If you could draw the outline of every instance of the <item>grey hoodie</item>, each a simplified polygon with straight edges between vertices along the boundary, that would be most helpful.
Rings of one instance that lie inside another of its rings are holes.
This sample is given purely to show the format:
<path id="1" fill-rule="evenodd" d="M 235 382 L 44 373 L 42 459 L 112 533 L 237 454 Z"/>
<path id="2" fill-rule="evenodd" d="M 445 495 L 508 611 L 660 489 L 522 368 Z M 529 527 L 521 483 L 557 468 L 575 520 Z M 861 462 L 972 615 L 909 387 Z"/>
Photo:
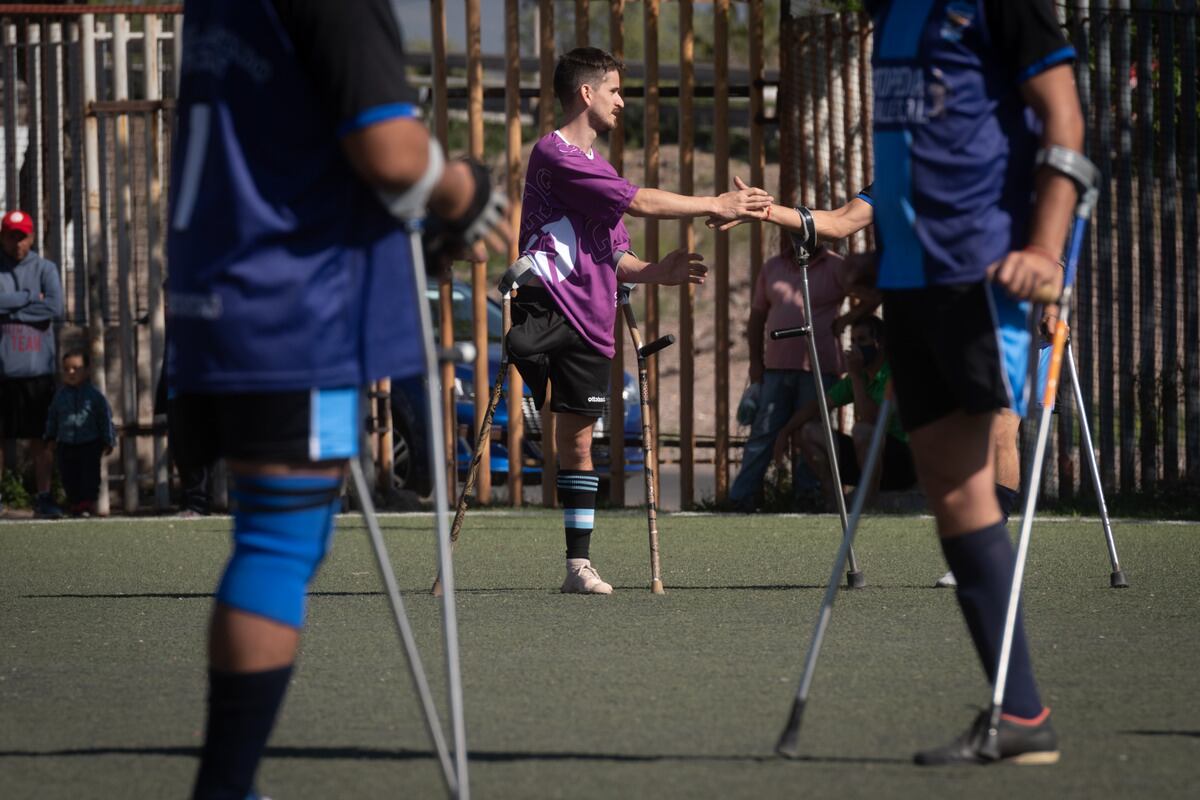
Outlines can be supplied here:
<path id="1" fill-rule="evenodd" d="M 30 377 L 56 374 L 57 367 L 54 322 L 63 316 L 62 291 L 56 265 L 32 251 L 19 263 L 0 252 L 0 379 Z"/>

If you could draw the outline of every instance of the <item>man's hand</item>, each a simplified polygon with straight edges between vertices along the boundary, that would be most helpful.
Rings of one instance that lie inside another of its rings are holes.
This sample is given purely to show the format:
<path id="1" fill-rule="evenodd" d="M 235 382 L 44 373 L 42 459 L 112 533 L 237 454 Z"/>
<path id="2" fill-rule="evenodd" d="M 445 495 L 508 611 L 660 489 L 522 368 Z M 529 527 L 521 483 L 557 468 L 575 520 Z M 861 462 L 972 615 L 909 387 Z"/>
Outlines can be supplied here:
<path id="1" fill-rule="evenodd" d="M 655 267 L 656 283 L 663 285 L 678 285 L 688 283 L 700 285 L 704 283 L 708 268 L 703 262 L 703 255 L 696 253 L 690 253 L 683 247 L 670 253 L 658 262 Z"/>
<path id="2" fill-rule="evenodd" d="M 1033 299 L 1036 292 L 1050 286 L 1056 296 L 1061 291 L 1063 275 L 1058 263 L 1047 255 L 1035 251 L 1025 250 L 1010 252 L 1004 259 L 990 266 L 987 272 L 989 279 L 1001 286 L 1014 298 L 1018 300 Z"/>
<path id="3" fill-rule="evenodd" d="M 791 453 L 791 449 L 792 431 L 785 428 L 780 432 L 775 441 L 773 449 L 773 459 L 778 464 L 784 464 Z"/>
<path id="4" fill-rule="evenodd" d="M 757 219 L 764 219 L 773 201 L 772 196 L 762 189 L 747 186 L 741 179 L 734 177 L 736 190 L 723 193 L 714 199 L 714 209 L 708 220 L 711 223 L 724 223 Z"/>
<path id="5" fill-rule="evenodd" d="M 513 232 L 506 218 L 507 200 L 493 189 L 491 179 L 485 167 L 477 162 L 464 159 L 448 163 L 430 205 L 431 216 L 428 220 L 425 237 L 426 269 L 432 272 L 440 272 L 453 260 L 487 261 L 489 253 L 507 253 Z"/>

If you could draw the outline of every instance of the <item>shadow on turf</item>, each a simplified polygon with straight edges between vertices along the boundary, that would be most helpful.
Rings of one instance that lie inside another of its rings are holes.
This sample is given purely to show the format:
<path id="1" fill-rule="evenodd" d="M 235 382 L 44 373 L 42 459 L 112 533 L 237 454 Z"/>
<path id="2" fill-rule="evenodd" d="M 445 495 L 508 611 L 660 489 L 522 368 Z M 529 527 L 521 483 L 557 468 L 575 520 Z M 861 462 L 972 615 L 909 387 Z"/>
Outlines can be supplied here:
<path id="1" fill-rule="evenodd" d="M 1162 730 L 1129 730 L 1119 732 L 1124 735 L 1146 736 L 1157 737 L 1172 737 L 1195 738 L 1200 738 L 1200 730 L 1193 731 L 1185 730 L 1180 731 Z"/>
<path id="2" fill-rule="evenodd" d="M 617 754 L 613 753 L 506 751 L 484 751 L 474 750 L 469 752 L 469 761 L 479 763 L 502 763 L 532 761 L 576 761 L 618 763 L 688 762 L 701 763 L 766 763 L 787 761 L 772 755 Z M 435 760 L 433 751 L 355 747 L 274 747 L 266 748 L 265 758 L 331 760 L 374 760 L 407 761 Z M 200 758 L 200 746 L 167 746 L 163 747 L 108 747 L 74 748 L 41 751 L 27 750 L 0 751 L 0 758 L 43 758 L 121 756 L 155 756 Z M 910 764 L 908 759 L 876 757 L 828 756 L 801 756 L 790 760 L 799 763 L 850 764 Z"/>
<path id="3" fill-rule="evenodd" d="M 201 599 L 214 597 L 212 592 L 152 592 L 148 593 L 78 593 L 32 594 L 21 595 L 21 599 Z M 717 585 L 695 586 L 669 586 L 668 590 L 681 592 L 719 590 L 781 591 L 794 590 L 824 590 L 824 585 L 792 584 L 767 584 L 763 585 Z M 558 590 L 545 587 L 481 587 L 477 588 L 456 588 L 456 593 L 467 594 L 524 593 L 538 593 L 559 594 Z M 307 593 L 311 597 L 376 597 L 384 594 L 383 590 L 371 591 L 321 591 Z M 621 585 L 614 588 L 630 591 L 646 591 L 646 585 Z M 402 589 L 403 594 L 429 594 L 427 589 Z"/>

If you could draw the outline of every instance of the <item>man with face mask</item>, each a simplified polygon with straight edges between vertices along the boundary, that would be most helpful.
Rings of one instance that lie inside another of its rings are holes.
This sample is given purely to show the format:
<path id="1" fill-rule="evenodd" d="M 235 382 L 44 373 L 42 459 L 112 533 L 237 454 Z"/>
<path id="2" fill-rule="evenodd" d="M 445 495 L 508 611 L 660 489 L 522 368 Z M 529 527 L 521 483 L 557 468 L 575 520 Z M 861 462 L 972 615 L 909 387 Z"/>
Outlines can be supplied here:
<path id="1" fill-rule="evenodd" d="M 854 322 L 852 329 L 852 347 L 844 356 L 848 374 L 827 391 L 827 403 L 831 409 L 854 403 L 856 420 L 850 435 L 840 432 L 834 434 L 841 480 L 847 485 L 857 485 L 866 479 L 871 493 L 877 490 L 900 491 L 912 488 L 917 480 L 907 437 L 895 415 L 890 418 L 881 463 L 874 476 L 862 476 L 861 471 L 891 373 L 886 357 L 883 319 L 871 315 Z M 824 431 L 817 402 L 813 400 L 794 414 L 781 431 L 775 442 L 775 456 L 778 461 L 786 457 L 794 434 L 799 430 L 802 453 L 810 467 L 821 479 L 832 506 L 835 492 L 843 489 L 833 484 Z"/>

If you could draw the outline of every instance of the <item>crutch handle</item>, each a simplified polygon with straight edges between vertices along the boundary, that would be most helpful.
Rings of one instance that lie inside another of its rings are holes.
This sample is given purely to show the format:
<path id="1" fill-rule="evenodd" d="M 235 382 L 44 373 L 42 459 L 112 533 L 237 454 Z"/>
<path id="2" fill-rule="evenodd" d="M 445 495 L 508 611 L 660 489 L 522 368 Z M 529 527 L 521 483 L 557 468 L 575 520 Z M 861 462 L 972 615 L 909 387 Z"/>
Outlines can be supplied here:
<path id="1" fill-rule="evenodd" d="M 1054 304 L 1059 301 L 1061 293 L 1061 288 L 1053 283 L 1038 286 L 1031 299 L 1036 303 L 1043 304 Z"/>
<path id="2" fill-rule="evenodd" d="M 436 351 L 436 355 L 438 362 L 443 364 L 447 363 L 456 364 L 473 362 L 477 355 L 477 351 L 473 343 L 467 342 L 461 342 L 447 348 L 440 348 Z"/>
<path id="3" fill-rule="evenodd" d="M 671 345 L 675 342 L 675 336 L 672 334 L 668 334 L 655 341 L 641 347 L 638 353 L 639 357 L 644 359 L 662 350 Z"/>
<path id="4" fill-rule="evenodd" d="M 769 335 L 772 340 L 776 340 L 806 336 L 811 334 L 812 330 L 810 325 L 796 327 L 777 329 L 771 331 Z"/>

